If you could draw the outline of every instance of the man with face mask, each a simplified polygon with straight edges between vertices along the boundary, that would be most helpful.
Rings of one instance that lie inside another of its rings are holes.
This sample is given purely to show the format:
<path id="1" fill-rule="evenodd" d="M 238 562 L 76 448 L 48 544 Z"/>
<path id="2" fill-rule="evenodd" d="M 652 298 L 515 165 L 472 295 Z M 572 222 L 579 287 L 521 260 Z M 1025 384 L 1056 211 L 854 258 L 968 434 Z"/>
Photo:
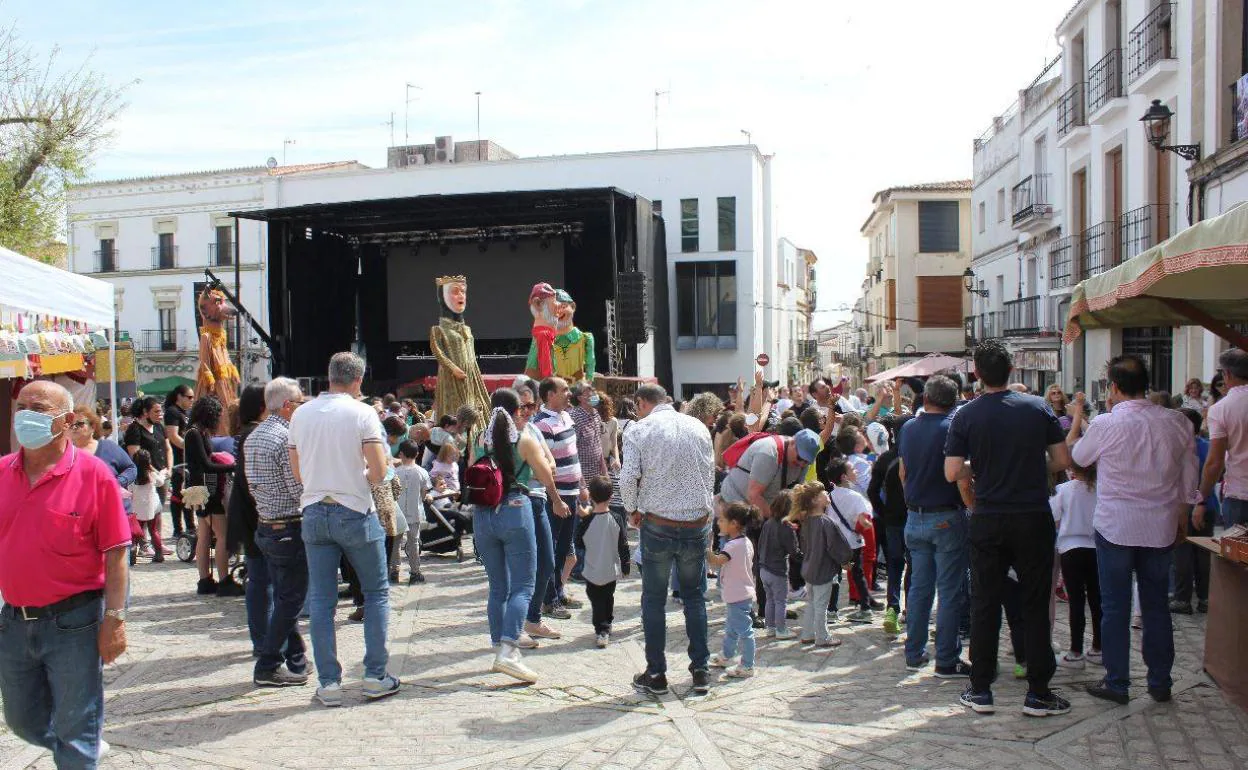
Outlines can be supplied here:
<path id="1" fill-rule="evenodd" d="M 127 547 L 132 539 L 115 474 L 99 459 L 72 446 L 68 433 L 74 403 L 68 391 L 58 384 L 39 380 L 24 387 L 17 398 L 13 425 L 21 450 L 0 459 L 0 591 L 6 603 L 0 613 L 0 690 L 6 724 L 21 739 L 50 750 L 58 767 L 96 768 L 103 749 L 103 667 L 126 651 L 125 606 L 127 579 Z"/>

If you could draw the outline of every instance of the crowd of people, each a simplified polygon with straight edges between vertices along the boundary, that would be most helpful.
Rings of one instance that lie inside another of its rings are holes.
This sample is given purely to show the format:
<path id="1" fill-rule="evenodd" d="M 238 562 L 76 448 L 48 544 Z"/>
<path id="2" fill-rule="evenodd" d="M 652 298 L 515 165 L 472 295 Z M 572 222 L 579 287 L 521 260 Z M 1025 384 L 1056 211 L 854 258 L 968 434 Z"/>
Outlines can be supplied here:
<path id="1" fill-rule="evenodd" d="M 488 415 L 469 405 L 452 414 L 425 414 L 411 401 L 363 396 L 364 361 L 347 352 L 330 359 L 327 391 L 313 398 L 287 377 L 246 387 L 227 411 L 216 397 L 178 388 L 165 399 L 139 398 L 113 440 L 96 411 L 50 382 L 32 382 L 19 393 L 15 427 L 22 451 L 0 460 L 0 545 L 24 557 L 0 561 L 4 616 L 26 622 L 0 624 L 0 686 L 7 722 L 22 739 L 51 748 L 60 767 L 92 767 L 102 751 L 103 666 L 124 652 L 129 564 L 170 556 L 163 515 L 169 511 L 173 538 L 194 538 L 199 595 L 244 597 L 257 687 L 299 686 L 316 677 L 315 698 L 330 708 L 344 702 L 334 616 L 344 582 L 365 641 L 363 695 L 373 700 L 397 693 L 401 682 L 387 669 L 390 586 L 423 583 L 422 551 L 463 552 L 469 538 L 488 585 L 486 612 L 495 671 L 525 683 L 542 678 L 521 652 L 556 641 L 587 601 L 596 647 L 611 645 L 617 583 L 638 568 L 646 665 L 632 685 L 651 694 L 667 693 L 666 609 L 674 601 L 683 609 L 692 693 L 708 693 L 715 668 L 729 679 L 749 679 L 755 671 L 759 638 L 822 648 L 838 646 L 837 625 L 874 626 L 896 638 L 907 669 L 968 680 L 959 702 L 978 713 L 992 713 L 1002 612 L 1008 623 L 1015 677 L 1029 683 L 1021 710 L 1032 717 L 1064 714 L 1071 704 L 1049 685 L 1057 667 L 1104 666 L 1091 695 L 1127 703 L 1132 622 L 1141 627 L 1149 696 L 1169 701 L 1174 648 L 1170 613 L 1208 611 L 1208 554 L 1184 539 L 1248 520 L 1248 353 L 1228 350 L 1209 394 L 1194 380 L 1179 398 L 1149 392 L 1146 363 L 1128 354 L 1107 363 L 1108 409 L 1093 419 L 1087 397 L 1051 387 L 1039 398 L 1014 382 L 1009 349 L 990 339 L 974 351 L 976 386 L 940 375 L 856 390 L 820 377 L 802 388 L 738 381 L 723 401 L 709 392 L 678 403 L 658 384 L 642 384 L 630 397 L 611 397 L 588 381 L 518 379 L 491 394 Z M 726 616 L 722 642 L 712 654 L 706 611 L 712 583 Z M 1052 639 L 1057 600 L 1068 602 L 1070 639 L 1055 655 Z M 64 630 L 89 625 L 98 633 L 71 637 Z M 310 651 L 299 626 L 307 617 Z"/>

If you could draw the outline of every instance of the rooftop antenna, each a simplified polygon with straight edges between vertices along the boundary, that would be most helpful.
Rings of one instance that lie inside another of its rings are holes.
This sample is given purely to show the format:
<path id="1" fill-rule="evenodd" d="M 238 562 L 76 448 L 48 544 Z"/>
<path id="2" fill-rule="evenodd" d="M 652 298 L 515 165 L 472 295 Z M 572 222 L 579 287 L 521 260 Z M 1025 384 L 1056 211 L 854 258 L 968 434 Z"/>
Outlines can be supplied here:
<path id="1" fill-rule="evenodd" d="M 390 127 L 390 145 L 391 147 L 395 146 L 395 136 L 394 132 L 395 128 L 395 114 L 392 110 L 388 121 L 384 121 L 381 125 Z"/>
<path id="2" fill-rule="evenodd" d="M 481 91 L 475 91 L 474 94 L 476 98 L 476 112 L 477 110 L 476 120 L 478 152 L 478 160 L 484 160 L 481 156 L 481 149 L 480 145 L 481 141 L 480 120 L 480 115 Z"/>
<path id="3" fill-rule="evenodd" d="M 291 138 L 287 138 L 283 140 L 283 153 L 282 166 L 286 165 L 287 159 L 287 151 L 288 147 L 297 143 L 295 139 Z"/>
<path id="4" fill-rule="evenodd" d="M 656 89 L 654 93 L 654 110 L 655 132 L 655 149 L 659 150 L 659 111 L 660 97 L 670 95 L 670 84 L 668 90 L 660 90 Z"/>
<path id="5" fill-rule="evenodd" d="M 405 84 L 405 120 L 404 124 L 405 134 L 405 145 L 410 145 L 409 132 L 409 121 L 410 103 L 415 100 L 411 96 L 411 91 L 414 89 L 418 91 L 424 90 L 419 86 L 409 82 Z"/>

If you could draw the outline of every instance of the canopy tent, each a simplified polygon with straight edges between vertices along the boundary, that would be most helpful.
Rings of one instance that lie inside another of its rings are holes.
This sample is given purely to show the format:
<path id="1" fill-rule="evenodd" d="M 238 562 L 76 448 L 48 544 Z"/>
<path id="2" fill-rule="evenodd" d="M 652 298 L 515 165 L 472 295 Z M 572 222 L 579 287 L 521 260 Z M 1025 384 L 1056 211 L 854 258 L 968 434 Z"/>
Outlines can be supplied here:
<path id="1" fill-rule="evenodd" d="M 867 382 L 913 377 L 927 377 L 946 371 L 969 372 L 969 363 L 964 359 L 940 353 L 931 353 L 921 358 L 875 374 L 867 378 Z"/>
<path id="2" fill-rule="evenodd" d="M 1242 348 L 1248 348 L 1248 337 L 1227 324 L 1248 321 L 1248 205 L 1241 204 L 1226 213 L 1194 225 L 1154 247 L 1101 274 L 1088 278 L 1075 287 L 1063 337 L 1065 344 L 1073 343 L 1085 329 L 1138 326 L 1199 325 Z"/>
<path id="3" fill-rule="evenodd" d="M 164 396 L 179 386 L 184 385 L 194 388 L 196 382 L 188 378 L 176 375 L 172 375 L 146 383 L 139 388 L 144 395 L 155 396 Z"/>

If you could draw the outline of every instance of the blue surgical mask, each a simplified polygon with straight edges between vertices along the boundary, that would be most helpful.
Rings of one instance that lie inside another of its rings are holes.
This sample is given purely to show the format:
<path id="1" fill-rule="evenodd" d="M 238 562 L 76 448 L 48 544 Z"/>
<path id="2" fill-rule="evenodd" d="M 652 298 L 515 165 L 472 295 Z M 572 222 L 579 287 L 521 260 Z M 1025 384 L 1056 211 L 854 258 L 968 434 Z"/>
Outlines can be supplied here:
<path id="1" fill-rule="evenodd" d="M 595 394 L 590 396 L 589 401 L 589 405 L 592 407 L 597 407 L 600 403 L 601 397 Z"/>
<path id="2" fill-rule="evenodd" d="M 14 431 L 19 444 L 26 449 L 37 450 L 46 446 L 56 439 L 60 434 L 53 434 L 51 430 L 52 423 L 64 413 L 48 414 L 27 410 L 18 410 L 14 416 Z"/>

